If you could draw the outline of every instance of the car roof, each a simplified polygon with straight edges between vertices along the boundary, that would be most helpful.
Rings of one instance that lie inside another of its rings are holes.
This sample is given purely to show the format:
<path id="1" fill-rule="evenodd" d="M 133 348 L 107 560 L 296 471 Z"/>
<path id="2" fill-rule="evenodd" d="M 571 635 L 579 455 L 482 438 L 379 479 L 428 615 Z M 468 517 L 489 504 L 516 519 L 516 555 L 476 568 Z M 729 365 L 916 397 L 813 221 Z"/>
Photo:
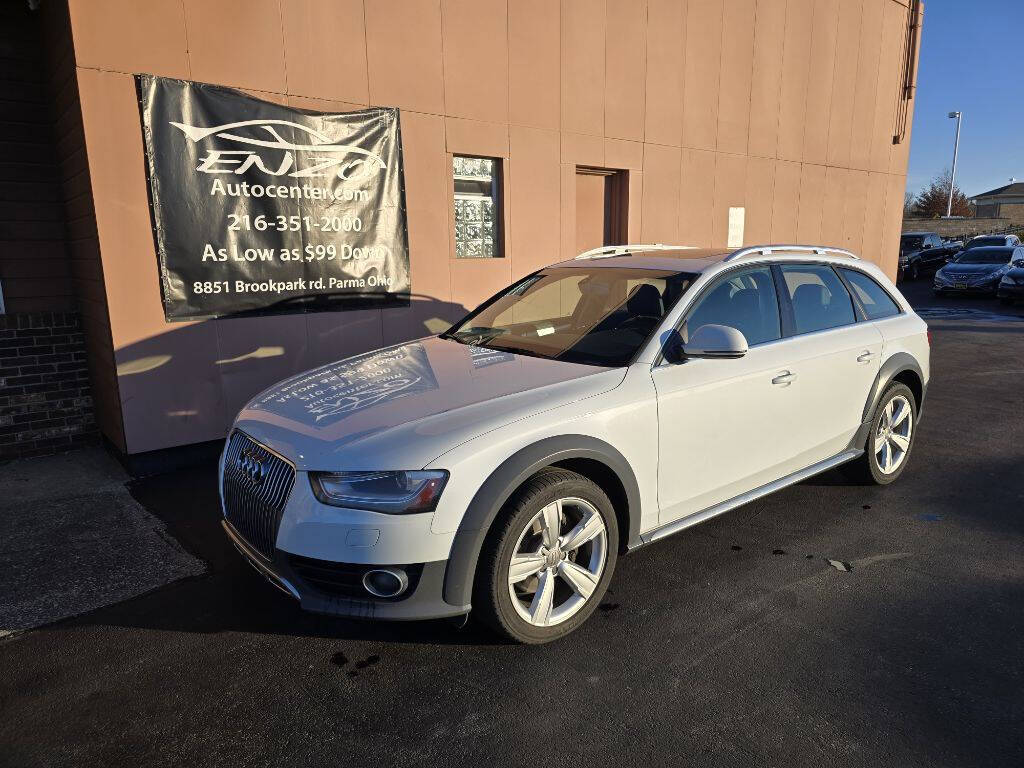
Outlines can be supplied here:
<path id="1" fill-rule="evenodd" d="M 721 262 L 736 249 L 722 248 L 680 248 L 676 249 L 638 250 L 616 255 L 587 258 L 577 258 L 550 265 L 554 267 L 585 268 L 596 267 L 607 268 L 611 267 L 649 269 L 698 273 Z"/>
<path id="2" fill-rule="evenodd" d="M 829 246 L 816 246 L 769 244 L 739 248 L 696 248 L 681 246 L 630 246 L 608 247 L 604 250 L 609 252 L 590 251 L 575 258 L 550 265 L 551 268 L 631 268 L 678 272 L 701 273 L 728 261 L 749 256 L 800 256 L 804 258 L 857 259 L 852 253 Z"/>
<path id="3" fill-rule="evenodd" d="M 983 246 L 970 249 L 973 252 L 993 252 L 997 251 L 1000 252 L 1013 251 L 1017 250 L 1020 246 L 1006 245 L 1000 246 Z"/>
<path id="4" fill-rule="evenodd" d="M 936 233 L 928 231 L 912 231 L 910 232 L 905 232 L 901 233 L 901 237 L 912 236 L 922 236 L 931 235 Z"/>

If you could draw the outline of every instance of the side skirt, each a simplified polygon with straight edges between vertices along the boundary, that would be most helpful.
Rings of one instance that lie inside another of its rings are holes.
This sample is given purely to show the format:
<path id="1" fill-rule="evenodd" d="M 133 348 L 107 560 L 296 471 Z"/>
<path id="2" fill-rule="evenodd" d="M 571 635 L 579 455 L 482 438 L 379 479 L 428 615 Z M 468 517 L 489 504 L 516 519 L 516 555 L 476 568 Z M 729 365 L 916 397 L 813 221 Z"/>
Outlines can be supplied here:
<path id="1" fill-rule="evenodd" d="M 838 466 L 862 455 L 864 451 L 860 449 L 850 449 L 831 458 L 812 465 L 804 469 L 693 514 L 654 529 L 640 536 L 642 543 L 631 549 L 635 549 L 667 537 L 762 497 Z"/>

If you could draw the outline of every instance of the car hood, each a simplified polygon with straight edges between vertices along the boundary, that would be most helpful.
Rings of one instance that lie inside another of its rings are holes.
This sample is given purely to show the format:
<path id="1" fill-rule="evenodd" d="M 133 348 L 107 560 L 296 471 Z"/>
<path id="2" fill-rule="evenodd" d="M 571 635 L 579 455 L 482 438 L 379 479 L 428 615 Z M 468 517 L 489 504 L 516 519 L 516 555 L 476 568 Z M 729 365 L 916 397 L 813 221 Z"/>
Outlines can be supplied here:
<path id="1" fill-rule="evenodd" d="M 1002 263 L 996 264 L 967 264 L 949 263 L 940 270 L 944 276 L 952 277 L 959 276 L 973 276 L 991 274 L 1002 269 L 1007 265 Z"/>
<path id="2" fill-rule="evenodd" d="M 625 368 L 605 368 L 499 352 L 433 336 L 332 363 L 287 379 L 258 395 L 240 412 L 235 426 L 294 462 L 299 469 L 328 470 L 419 469 L 460 443 L 510 422 L 615 388 L 624 379 Z"/>

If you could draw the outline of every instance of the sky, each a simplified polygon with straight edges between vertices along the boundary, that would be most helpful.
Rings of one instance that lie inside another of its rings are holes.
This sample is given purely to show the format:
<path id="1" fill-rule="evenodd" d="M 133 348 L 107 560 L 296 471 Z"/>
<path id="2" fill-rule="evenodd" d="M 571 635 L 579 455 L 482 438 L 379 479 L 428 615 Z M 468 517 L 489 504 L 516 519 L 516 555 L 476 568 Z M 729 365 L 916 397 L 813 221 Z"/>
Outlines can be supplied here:
<path id="1" fill-rule="evenodd" d="M 1009 183 L 1010 176 L 1024 182 L 1024 68 L 1021 64 L 1021 37 L 1024 33 L 1024 0 L 926 0 L 907 182 L 907 190 L 916 193 L 945 168 L 951 167 L 956 121 L 947 117 L 948 112 L 958 110 L 963 113 L 955 182 L 968 197 Z"/>

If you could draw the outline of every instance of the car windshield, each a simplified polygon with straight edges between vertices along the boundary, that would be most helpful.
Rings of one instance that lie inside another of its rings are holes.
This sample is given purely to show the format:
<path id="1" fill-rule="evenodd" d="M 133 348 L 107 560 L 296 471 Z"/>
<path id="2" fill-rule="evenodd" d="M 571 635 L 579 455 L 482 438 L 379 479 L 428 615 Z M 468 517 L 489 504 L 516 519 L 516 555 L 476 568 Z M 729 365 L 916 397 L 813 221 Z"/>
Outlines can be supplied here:
<path id="1" fill-rule="evenodd" d="M 917 249 L 921 247 L 923 242 L 923 237 L 919 236 L 905 236 L 901 238 L 901 247 L 904 249 Z"/>
<path id="2" fill-rule="evenodd" d="M 1006 246 L 1006 239 L 1003 237 L 981 237 L 970 240 L 964 250 L 981 247 L 1002 246 Z"/>
<path id="3" fill-rule="evenodd" d="M 623 366 L 629 364 L 663 319 L 696 278 L 696 274 L 675 271 L 629 268 L 581 266 L 564 268 L 548 268 L 519 281 L 476 310 L 441 336 L 464 343 L 496 350 L 599 366 Z"/>
<path id="4" fill-rule="evenodd" d="M 1012 249 L 1003 247 L 1004 248 L 985 247 L 987 248 L 977 248 L 963 253 L 956 259 L 956 263 L 969 264 L 1005 264 L 1009 262 Z"/>

